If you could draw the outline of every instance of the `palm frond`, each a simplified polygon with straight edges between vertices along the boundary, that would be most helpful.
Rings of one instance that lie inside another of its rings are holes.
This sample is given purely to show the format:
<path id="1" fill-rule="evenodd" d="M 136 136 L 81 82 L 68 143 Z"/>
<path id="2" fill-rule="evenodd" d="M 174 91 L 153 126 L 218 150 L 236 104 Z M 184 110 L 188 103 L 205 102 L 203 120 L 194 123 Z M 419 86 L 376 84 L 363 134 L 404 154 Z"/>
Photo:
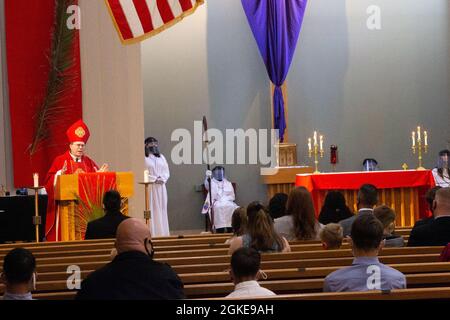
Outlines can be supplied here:
<path id="1" fill-rule="evenodd" d="M 41 143 L 49 137 L 49 129 L 59 118 L 58 116 L 68 108 L 61 105 L 68 93 L 76 87 L 77 83 L 78 75 L 69 74 L 67 71 L 74 66 L 75 60 L 72 52 L 76 29 L 71 30 L 67 27 L 66 22 L 69 16 L 66 11 L 68 6 L 75 2 L 72 0 L 55 0 L 55 21 L 49 58 L 49 73 L 46 92 L 42 102 L 33 118 L 35 119 L 35 126 L 33 139 L 27 150 L 31 156 L 36 153 Z"/>

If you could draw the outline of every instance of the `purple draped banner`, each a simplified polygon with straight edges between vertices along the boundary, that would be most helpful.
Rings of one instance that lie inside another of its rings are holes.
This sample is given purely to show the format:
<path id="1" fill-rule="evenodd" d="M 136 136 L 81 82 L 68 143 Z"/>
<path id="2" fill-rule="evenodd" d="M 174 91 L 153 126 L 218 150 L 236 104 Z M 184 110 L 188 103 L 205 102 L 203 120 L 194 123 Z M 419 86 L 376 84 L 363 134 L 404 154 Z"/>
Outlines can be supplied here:
<path id="1" fill-rule="evenodd" d="M 301 27 L 306 6 L 308 0 L 241 0 L 246 15 L 259 49 L 261 55 L 264 61 L 269 77 L 275 87 L 273 98 L 274 128 L 279 129 L 280 139 L 281 143 L 284 139 L 284 134 L 286 127 L 286 120 L 284 114 L 284 100 L 281 88 L 287 76 L 296 46 Z"/>

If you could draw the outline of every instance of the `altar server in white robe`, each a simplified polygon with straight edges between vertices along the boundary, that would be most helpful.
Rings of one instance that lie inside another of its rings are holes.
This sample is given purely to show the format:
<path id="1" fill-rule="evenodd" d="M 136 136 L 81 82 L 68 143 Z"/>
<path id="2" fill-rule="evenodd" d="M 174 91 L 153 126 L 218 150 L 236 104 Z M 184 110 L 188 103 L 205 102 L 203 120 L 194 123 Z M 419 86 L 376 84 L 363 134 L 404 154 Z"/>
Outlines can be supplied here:
<path id="1" fill-rule="evenodd" d="M 232 214 L 238 206 L 235 202 L 235 196 L 234 189 L 231 182 L 228 181 L 225 176 L 225 169 L 221 166 L 216 166 L 212 172 L 207 170 L 204 184 L 206 189 L 211 192 L 208 182 L 208 176 L 211 176 L 212 192 L 212 197 L 215 229 L 217 233 L 232 232 L 231 223 Z M 210 196 L 208 192 L 202 212 L 204 214 L 208 213 Z"/>
<path id="2" fill-rule="evenodd" d="M 432 170 L 433 178 L 434 176 L 436 186 L 445 187 L 450 187 L 450 172 L 449 165 L 450 151 L 446 149 L 439 152 L 439 156 L 438 163 L 437 167 Z"/>
<path id="3" fill-rule="evenodd" d="M 150 186 L 150 199 L 151 221 L 151 231 L 152 237 L 159 236 L 170 236 L 167 209 L 167 196 L 166 183 L 170 176 L 169 167 L 165 157 L 160 153 L 157 140 L 151 136 L 145 140 L 145 160 L 146 166 L 149 172 L 149 181 L 155 183 Z"/>

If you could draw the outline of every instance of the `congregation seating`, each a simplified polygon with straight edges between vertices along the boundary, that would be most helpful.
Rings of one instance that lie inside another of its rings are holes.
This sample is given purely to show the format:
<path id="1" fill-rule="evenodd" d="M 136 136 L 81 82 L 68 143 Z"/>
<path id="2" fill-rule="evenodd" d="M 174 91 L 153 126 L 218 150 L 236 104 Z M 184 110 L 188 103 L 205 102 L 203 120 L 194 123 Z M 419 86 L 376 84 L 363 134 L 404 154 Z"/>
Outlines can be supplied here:
<path id="1" fill-rule="evenodd" d="M 229 263 L 228 246 L 223 243 L 232 235 L 203 235 L 181 236 L 152 239 L 155 246 L 155 260 L 168 263 L 179 275 L 184 284 L 187 298 L 204 298 L 223 297 L 233 290 L 233 286 L 228 275 Z M 262 280 L 261 285 L 288 299 L 319 299 L 323 295 L 324 299 L 334 299 L 329 293 L 321 293 L 324 277 L 343 266 L 350 265 L 353 259 L 348 243 L 344 243 L 341 249 L 328 251 L 321 249 L 321 244 L 316 241 L 291 241 L 292 253 L 263 254 L 261 267 L 268 276 L 267 280 Z M 72 299 L 77 292 L 67 290 L 67 267 L 74 264 L 81 268 L 81 279 L 110 261 L 114 241 L 113 239 L 58 243 L 31 243 L 0 245 L 0 260 L 2 264 L 5 254 L 12 248 L 20 246 L 30 249 L 37 258 L 38 281 L 34 297 L 38 299 Z M 389 293 L 395 298 L 419 296 L 429 297 L 431 291 L 416 291 L 409 293 L 413 288 L 450 287 L 450 263 L 438 262 L 442 247 L 405 247 L 403 248 L 384 248 L 380 254 L 380 261 L 397 269 L 406 275 L 408 286 L 407 292 Z M 372 292 L 355 296 L 355 299 L 378 299 L 377 294 Z M 406 239 L 410 229 L 398 229 L 398 234 L 402 233 Z M 381 298 L 388 295 L 377 293 Z M 0 285 L 0 293 L 5 288 Z M 354 296 L 347 296 L 349 300 Z M 173 241 L 183 241 L 178 243 Z"/>

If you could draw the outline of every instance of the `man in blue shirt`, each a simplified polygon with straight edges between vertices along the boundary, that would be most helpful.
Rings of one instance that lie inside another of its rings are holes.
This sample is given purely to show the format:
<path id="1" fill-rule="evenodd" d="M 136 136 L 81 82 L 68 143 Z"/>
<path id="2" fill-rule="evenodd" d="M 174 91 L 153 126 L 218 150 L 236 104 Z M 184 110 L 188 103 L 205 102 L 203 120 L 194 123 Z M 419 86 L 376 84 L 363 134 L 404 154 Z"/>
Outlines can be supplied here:
<path id="1" fill-rule="evenodd" d="M 406 278 L 402 273 L 394 269 L 379 262 L 378 257 L 379 250 L 383 247 L 384 243 L 383 239 L 383 227 L 380 221 L 371 212 L 357 215 L 352 225 L 351 234 L 351 242 L 354 258 L 352 266 L 346 267 L 329 274 L 325 279 L 324 284 L 324 292 L 360 291 L 402 289 L 406 288 Z"/>

